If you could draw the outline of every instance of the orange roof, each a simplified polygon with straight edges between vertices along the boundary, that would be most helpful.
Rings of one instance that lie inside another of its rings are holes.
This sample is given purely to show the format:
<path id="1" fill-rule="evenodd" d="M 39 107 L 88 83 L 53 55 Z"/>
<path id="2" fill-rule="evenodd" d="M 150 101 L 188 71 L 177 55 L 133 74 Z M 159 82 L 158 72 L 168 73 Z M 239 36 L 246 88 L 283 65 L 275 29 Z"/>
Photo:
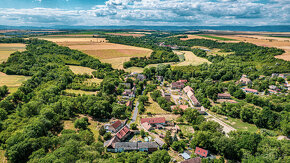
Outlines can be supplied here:
<path id="1" fill-rule="evenodd" d="M 165 117 L 158 117 L 156 118 L 142 118 L 141 120 L 141 124 L 142 124 L 146 122 L 150 124 L 163 123 L 165 123 L 166 122 Z"/>
<path id="2" fill-rule="evenodd" d="M 146 123 L 142 123 L 142 125 L 147 131 L 150 130 L 151 126 L 152 127 L 149 123 L 145 122 Z"/>
<path id="3" fill-rule="evenodd" d="M 188 105 L 180 105 L 178 106 L 174 105 L 173 107 L 172 105 L 172 110 L 179 108 L 183 110 L 186 110 L 188 107 Z"/>
<path id="4" fill-rule="evenodd" d="M 130 130 L 126 125 L 115 135 L 120 139 L 122 139 L 129 131 L 130 133 Z"/>
<path id="5" fill-rule="evenodd" d="M 197 154 L 204 157 L 207 157 L 208 153 L 208 150 L 203 149 L 198 147 L 196 147 L 195 152 Z"/>

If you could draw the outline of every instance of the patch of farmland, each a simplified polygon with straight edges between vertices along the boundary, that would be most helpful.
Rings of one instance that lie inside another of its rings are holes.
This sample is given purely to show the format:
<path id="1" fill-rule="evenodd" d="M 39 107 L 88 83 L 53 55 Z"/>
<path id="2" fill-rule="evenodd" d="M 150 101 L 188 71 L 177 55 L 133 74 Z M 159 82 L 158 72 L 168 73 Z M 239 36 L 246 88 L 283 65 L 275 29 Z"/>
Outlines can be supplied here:
<path id="1" fill-rule="evenodd" d="M 85 44 L 86 46 L 86 44 L 90 45 L 90 44 L 106 42 L 108 41 L 104 38 L 78 38 L 62 37 L 39 37 L 39 39 L 41 39 L 54 42 L 60 45 L 66 46 L 73 45 Z"/>
<path id="2" fill-rule="evenodd" d="M 10 93 L 12 93 L 16 92 L 19 86 L 21 86 L 22 83 L 27 80 L 31 78 L 32 77 L 27 76 L 15 75 L 8 75 L 4 73 L 0 72 L 0 86 L 2 86 L 6 85 L 8 88 Z"/>
<path id="3" fill-rule="evenodd" d="M 17 43 L 8 44 L 6 43 L 1 43 L 0 46 L 0 63 L 4 62 L 2 61 L 7 61 L 7 60 L 11 54 L 17 51 L 21 51 L 25 50 L 26 45 L 25 44 Z"/>
<path id="4" fill-rule="evenodd" d="M 285 50 L 285 53 L 281 55 L 274 57 L 288 61 L 290 61 L 290 40 L 289 38 L 285 38 L 269 37 L 260 36 L 242 35 L 226 35 L 222 37 L 238 40 L 245 42 L 247 42 L 255 44 L 259 46 L 270 47 L 274 47 L 279 48 Z"/>
<path id="5" fill-rule="evenodd" d="M 183 54 L 185 57 L 185 61 L 183 62 L 177 63 L 179 64 L 174 64 L 174 66 L 186 66 L 191 65 L 195 66 L 200 65 L 204 63 L 208 63 L 210 64 L 211 62 L 204 58 L 199 57 L 193 54 L 192 52 L 188 51 L 173 51 L 178 55 L 179 55 Z"/>
<path id="6" fill-rule="evenodd" d="M 138 33 L 105 33 L 109 35 L 120 36 L 128 36 L 139 37 L 146 36 L 144 34 Z"/>
<path id="7" fill-rule="evenodd" d="M 72 71 L 73 73 L 78 74 L 87 74 L 92 75 L 92 72 L 95 71 L 96 71 L 96 70 L 86 67 L 78 66 L 74 66 L 70 65 L 69 67 Z"/>

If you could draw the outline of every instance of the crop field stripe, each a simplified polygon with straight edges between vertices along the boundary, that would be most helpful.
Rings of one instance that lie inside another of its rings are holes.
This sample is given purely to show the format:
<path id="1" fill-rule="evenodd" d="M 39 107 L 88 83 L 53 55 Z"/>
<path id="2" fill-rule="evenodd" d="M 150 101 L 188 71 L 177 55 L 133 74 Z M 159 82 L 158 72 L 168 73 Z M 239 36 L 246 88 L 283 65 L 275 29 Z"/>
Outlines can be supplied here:
<path id="1" fill-rule="evenodd" d="M 210 38 L 218 40 L 227 41 L 238 41 L 234 39 L 232 39 L 221 37 L 214 36 L 208 35 L 198 35 L 198 36 Z"/>

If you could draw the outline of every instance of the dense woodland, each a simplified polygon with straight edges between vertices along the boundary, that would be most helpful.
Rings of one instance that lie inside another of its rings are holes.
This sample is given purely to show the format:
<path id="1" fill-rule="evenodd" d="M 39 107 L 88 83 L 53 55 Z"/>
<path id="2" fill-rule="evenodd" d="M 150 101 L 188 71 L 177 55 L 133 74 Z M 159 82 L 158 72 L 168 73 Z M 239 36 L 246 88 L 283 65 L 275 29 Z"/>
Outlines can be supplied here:
<path id="1" fill-rule="evenodd" d="M 18 42 L 27 44 L 27 50 L 23 52 L 16 52 L 9 57 L 8 61 L 0 65 L 0 71 L 9 74 L 33 76 L 23 84 L 16 92 L 7 96 L 6 88 L 0 88 L 0 140 L 1 148 L 5 150 L 7 159 L 12 162 L 150 162 L 154 163 L 169 162 L 171 158 L 166 150 L 160 150 L 151 154 L 140 152 L 124 153 L 113 155 L 104 151 L 102 142 L 94 140 L 94 135 L 87 127 L 88 123 L 87 119 L 79 119 L 75 121 L 75 126 L 79 131 L 63 130 L 62 120 L 73 118 L 79 114 L 87 114 L 98 120 L 108 119 L 112 117 L 123 119 L 130 117 L 131 109 L 117 103 L 117 97 L 124 88 L 118 87 L 124 72 L 112 69 L 111 65 L 102 63 L 98 60 L 78 51 L 63 47 L 47 41 L 33 39 L 27 40 L 10 38 L 0 40 L 0 42 Z M 290 63 L 273 57 L 284 52 L 280 49 L 260 47 L 249 43 L 224 43 L 203 39 L 181 41 L 177 38 L 159 35 L 153 35 L 138 38 L 117 36 L 107 36 L 110 42 L 119 43 L 153 49 L 152 57 L 140 59 L 131 59 L 129 66 L 136 66 L 143 67 L 152 63 L 158 63 L 169 62 L 176 57 L 169 48 L 157 46 L 159 42 L 179 46 L 186 50 L 192 50 L 196 55 L 209 59 L 213 64 L 205 64 L 198 66 L 170 67 L 170 65 L 160 65 L 156 67 L 147 68 L 143 71 L 148 80 L 155 80 L 156 75 L 164 76 L 165 80 L 170 82 L 182 79 L 188 79 L 188 85 L 193 88 L 196 96 L 203 106 L 216 113 L 240 119 L 248 123 L 252 123 L 262 129 L 260 133 L 240 132 L 231 132 L 228 137 L 223 133 L 219 124 L 214 122 L 207 122 L 195 109 L 188 109 L 184 112 L 179 112 L 182 116 L 178 121 L 193 126 L 195 130 L 194 134 L 188 135 L 179 134 L 180 140 L 175 137 L 171 137 L 170 133 L 166 134 L 164 149 L 171 148 L 176 151 L 183 151 L 187 142 L 192 149 L 198 146 L 209 150 L 213 153 L 221 155 L 221 159 L 212 161 L 204 159 L 203 162 L 225 162 L 222 160 L 227 158 L 229 162 L 289 162 L 290 156 L 290 142 L 285 140 L 277 140 L 272 131 L 288 136 L 290 132 L 289 95 L 278 96 L 274 95 L 261 98 L 255 95 L 245 94 L 239 90 L 241 86 L 233 83 L 245 74 L 258 81 L 252 87 L 261 87 L 261 90 L 265 89 L 263 85 L 274 82 L 268 79 L 259 82 L 257 78 L 260 74 L 268 76 L 272 73 L 286 73 L 290 71 Z M 85 80 L 91 78 L 91 76 L 73 74 L 67 65 L 73 65 L 89 67 L 96 70 L 93 75 L 104 80 L 99 86 L 84 85 Z M 219 106 L 212 106 L 211 101 L 216 101 L 218 93 L 224 92 L 225 90 L 229 91 L 233 97 L 239 100 L 238 104 L 223 103 Z M 155 90 L 156 86 L 147 84 L 145 92 L 151 92 L 150 96 L 165 110 L 169 110 L 170 105 L 164 98 L 160 97 L 160 92 Z M 210 48 L 217 48 L 234 54 L 226 56 L 209 56 L 202 50 L 189 48 L 193 46 L 204 46 Z M 64 90 L 69 88 L 87 90 L 98 90 L 98 95 L 75 95 L 67 94 Z M 140 95 L 147 82 L 136 82 L 137 95 Z M 149 98 L 143 95 L 139 97 L 141 105 Z M 102 138 L 106 139 L 111 136 L 105 134 Z"/>

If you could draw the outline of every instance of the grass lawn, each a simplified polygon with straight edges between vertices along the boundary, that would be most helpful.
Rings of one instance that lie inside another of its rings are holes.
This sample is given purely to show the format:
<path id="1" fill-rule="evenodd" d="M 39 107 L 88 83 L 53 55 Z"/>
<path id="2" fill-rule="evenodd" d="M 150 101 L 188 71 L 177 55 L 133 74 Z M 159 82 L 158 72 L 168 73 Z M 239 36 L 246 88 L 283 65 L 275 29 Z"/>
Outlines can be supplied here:
<path id="1" fill-rule="evenodd" d="M 87 127 L 93 132 L 95 140 L 97 141 L 98 140 L 99 132 L 100 125 L 99 124 L 97 121 L 94 121 L 89 118 L 89 123 L 91 124 Z"/>
<path id="2" fill-rule="evenodd" d="M 203 37 L 210 38 L 223 41 L 236 41 L 238 40 L 232 39 L 221 37 L 209 35 L 197 35 Z"/>
<path id="3" fill-rule="evenodd" d="M 178 155 L 180 154 L 179 153 L 170 148 L 170 150 L 168 150 L 169 155 L 173 158 L 178 162 L 184 161 L 182 157 Z"/>
<path id="4" fill-rule="evenodd" d="M 182 125 L 178 124 L 178 125 L 180 128 L 183 134 L 186 135 L 193 134 L 194 132 L 194 130 L 192 126 L 188 125 Z"/>
<path id="5" fill-rule="evenodd" d="M 244 122 L 240 119 L 234 118 L 232 118 L 228 116 L 228 120 L 225 120 L 224 117 L 226 117 L 212 112 L 210 112 L 221 119 L 219 120 L 221 120 L 227 124 L 233 127 L 239 131 L 243 131 L 256 132 L 259 130 L 256 126 L 256 125 Z"/>
<path id="6" fill-rule="evenodd" d="M 150 95 L 151 94 L 147 94 L 148 98 L 149 96 L 149 100 L 148 104 L 150 105 L 145 105 L 145 110 L 146 108 L 145 113 L 146 111 L 145 115 L 147 112 L 151 112 L 153 114 L 163 114 L 170 113 L 164 110 L 159 106 L 157 102 L 153 101 L 153 100 Z"/>
<path id="7" fill-rule="evenodd" d="M 98 93 L 96 92 L 86 91 L 80 90 L 66 89 L 65 91 L 68 93 L 82 94 L 90 95 L 94 95 Z"/>

